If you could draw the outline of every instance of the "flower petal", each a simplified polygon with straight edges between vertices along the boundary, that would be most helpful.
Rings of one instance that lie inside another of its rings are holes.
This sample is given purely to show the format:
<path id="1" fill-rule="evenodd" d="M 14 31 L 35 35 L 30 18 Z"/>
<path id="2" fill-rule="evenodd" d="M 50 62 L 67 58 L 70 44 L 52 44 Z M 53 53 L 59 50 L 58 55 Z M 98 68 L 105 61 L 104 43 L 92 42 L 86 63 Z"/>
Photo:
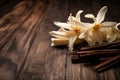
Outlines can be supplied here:
<path id="1" fill-rule="evenodd" d="M 105 6 L 101 8 L 97 15 L 96 20 L 97 23 L 100 23 L 104 20 L 105 16 L 106 13 L 108 9 L 107 6 Z"/>
<path id="2" fill-rule="evenodd" d="M 80 16 L 83 11 L 84 10 L 79 10 L 76 15 L 76 19 L 77 21 L 81 21 L 81 20 Z"/>
<path id="3" fill-rule="evenodd" d="M 96 19 L 94 15 L 92 14 L 86 14 L 85 16 L 86 18 L 90 18 L 93 19 L 94 23 L 96 20 Z"/>
<path id="4" fill-rule="evenodd" d="M 107 42 L 113 42 L 115 39 L 116 41 L 117 35 L 118 34 L 111 34 L 107 35 Z"/>
<path id="5" fill-rule="evenodd" d="M 70 51 L 74 50 L 73 49 L 74 44 L 76 39 L 77 39 L 77 36 L 73 36 L 69 38 L 69 45 L 68 46 Z"/>
<path id="6" fill-rule="evenodd" d="M 69 41 L 68 39 L 63 39 L 55 38 L 51 38 L 52 43 L 51 46 L 55 46 L 64 45 L 68 45 Z"/>
<path id="7" fill-rule="evenodd" d="M 59 22 L 54 22 L 55 25 L 59 27 L 67 29 L 71 29 L 71 25 L 67 23 Z"/>
<path id="8" fill-rule="evenodd" d="M 88 37 L 85 38 L 85 39 L 90 46 L 96 45 L 95 44 L 95 39 L 92 39 L 92 38 L 88 36 Z"/>
<path id="9" fill-rule="evenodd" d="M 120 23 L 117 23 L 115 27 L 116 29 L 116 30 L 120 31 Z"/>
<path id="10" fill-rule="evenodd" d="M 70 35 L 68 33 L 59 31 L 53 31 L 49 32 L 49 34 L 57 38 L 68 39 Z"/>
<path id="11" fill-rule="evenodd" d="M 113 27 L 118 23 L 116 22 L 103 22 L 102 25 L 104 27 Z"/>
<path id="12" fill-rule="evenodd" d="M 67 22 L 72 25 L 70 26 L 72 27 L 76 25 L 74 17 L 73 17 L 71 13 L 70 16 L 68 18 L 69 21 Z"/>
<path id="13" fill-rule="evenodd" d="M 80 21 L 78 21 L 75 19 L 73 19 L 75 18 L 70 15 L 68 19 L 70 21 L 67 23 L 71 24 L 71 27 L 77 27 L 75 26 L 82 28 L 83 29 L 85 29 L 92 24 L 88 23 L 84 23 Z"/>
<path id="14" fill-rule="evenodd" d="M 78 38 L 83 39 L 85 38 L 88 32 L 88 30 L 87 30 L 83 32 L 78 36 Z"/>

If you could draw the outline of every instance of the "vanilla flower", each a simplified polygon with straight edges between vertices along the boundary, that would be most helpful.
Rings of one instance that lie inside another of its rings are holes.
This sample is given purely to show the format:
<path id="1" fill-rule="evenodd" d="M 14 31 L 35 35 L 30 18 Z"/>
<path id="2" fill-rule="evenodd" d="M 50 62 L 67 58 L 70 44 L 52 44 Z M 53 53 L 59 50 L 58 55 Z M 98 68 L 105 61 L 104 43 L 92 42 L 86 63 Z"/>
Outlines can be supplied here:
<path id="1" fill-rule="evenodd" d="M 75 17 L 70 14 L 70 16 L 68 18 L 68 22 L 67 23 L 59 22 L 54 22 L 55 25 L 61 28 L 57 31 L 51 31 L 50 34 L 51 35 L 55 37 L 55 38 L 50 39 L 52 40 L 52 45 L 51 43 L 52 46 L 68 44 L 69 50 L 72 51 L 73 49 L 74 43 L 80 43 L 83 41 L 80 39 L 78 39 L 78 37 L 81 33 L 82 32 L 86 29 L 86 26 L 84 24 L 86 23 L 81 22 L 80 18 L 80 14 L 84 11 L 80 10 L 76 15 L 76 17 Z"/>
<path id="2" fill-rule="evenodd" d="M 107 41 L 110 42 L 116 41 L 120 41 L 120 23 L 118 23 L 113 27 L 111 27 L 107 35 Z"/>
<path id="3" fill-rule="evenodd" d="M 90 45 L 95 45 L 96 43 L 101 44 L 104 40 L 105 42 L 108 33 L 111 28 L 109 27 L 112 27 L 116 25 L 116 22 L 103 22 L 105 17 L 105 15 L 108 9 L 107 6 L 105 6 L 101 8 L 97 15 L 97 17 L 96 17 L 92 14 L 86 14 L 85 16 L 86 18 L 90 18 L 93 19 L 94 23 L 90 23 L 92 24 L 88 26 L 87 30 L 84 31 L 84 33 L 83 31 L 79 37 L 81 39 L 85 39 L 88 43 Z"/>

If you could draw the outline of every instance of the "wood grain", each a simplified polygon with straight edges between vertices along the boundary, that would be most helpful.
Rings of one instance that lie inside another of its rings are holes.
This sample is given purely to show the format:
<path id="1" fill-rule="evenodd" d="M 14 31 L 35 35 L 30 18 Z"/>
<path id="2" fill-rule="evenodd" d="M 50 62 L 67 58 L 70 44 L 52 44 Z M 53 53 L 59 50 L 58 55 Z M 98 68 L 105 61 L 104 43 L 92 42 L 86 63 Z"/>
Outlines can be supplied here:
<path id="1" fill-rule="evenodd" d="M 61 20 L 66 18 L 63 17 L 65 17 L 64 13 L 63 9 L 65 9 L 65 6 L 64 7 L 56 6 L 62 3 L 62 1 L 58 1 L 54 0 L 56 1 L 51 1 L 49 4 L 48 8 L 45 14 L 43 15 L 45 16 L 44 19 L 42 19 L 41 23 L 40 23 L 35 26 L 39 26 L 40 28 L 38 32 L 31 48 L 28 56 L 29 56 L 26 61 L 26 63 L 24 67 L 22 72 L 21 72 L 22 74 L 20 76 L 21 79 L 26 79 L 30 78 L 26 76 L 30 76 L 32 78 L 30 79 L 36 80 L 34 79 L 39 80 L 64 80 L 65 78 L 65 64 L 66 52 L 61 50 L 62 49 L 56 49 L 52 47 L 50 47 L 50 38 L 49 34 L 48 34 L 51 28 L 54 29 L 54 27 L 58 28 L 57 27 L 53 25 L 53 21 L 57 19 L 61 19 L 58 17 L 63 16 Z M 53 13 L 57 14 L 59 15 L 52 15 Z M 63 3 L 64 6 L 66 3 Z M 61 14 L 59 13 L 63 13 L 64 14 Z M 29 75 L 30 73 L 31 75 L 31 76 Z M 47 25 L 46 23 L 47 20 Z M 57 18 L 54 18 L 55 17 Z"/>
<path id="2" fill-rule="evenodd" d="M 71 13 L 75 16 L 76 12 L 79 10 L 84 10 L 84 13 L 82 14 L 82 21 L 87 22 L 89 21 L 92 22 L 92 20 L 86 19 L 83 16 L 87 13 L 92 13 L 96 15 L 98 13 L 99 9 L 105 5 L 107 5 L 109 9 L 109 10 L 106 16 L 107 18 L 104 20 L 111 21 L 115 21 L 119 22 L 120 20 L 120 16 L 117 14 L 120 14 L 119 8 L 120 10 L 119 2 L 111 1 L 99 0 L 101 1 L 95 0 L 88 0 L 90 1 L 82 0 L 20 0 L 22 1 L 17 0 L 15 5 L 15 3 L 10 7 L 12 8 L 7 8 L 10 10 L 5 10 L 5 12 L 2 7 L 1 6 L 0 11 L 4 11 L 0 16 L 1 16 L 0 21 L 0 80 L 120 80 L 120 66 L 118 65 L 113 68 L 110 69 L 100 73 L 94 71 L 93 66 L 98 63 L 83 63 L 73 64 L 71 60 L 71 57 L 69 53 L 65 47 L 52 47 L 50 46 L 51 42 L 50 40 L 51 36 L 49 35 L 49 31 L 58 29 L 59 28 L 52 23 L 55 21 L 59 21 L 63 22 L 67 21 L 67 19 L 70 13 Z M 75 46 L 76 48 L 80 46 Z M 17 1 L 19 2 L 17 5 Z M 14 3 L 10 3 L 8 4 L 12 4 Z M 14 8 L 11 7 L 15 6 Z"/>
<path id="3" fill-rule="evenodd" d="M 1 0 L 0 3 L 0 19 L 2 17 L 13 9 L 14 6 L 20 2 L 20 0 L 14 0 L 16 1 L 10 0 Z"/>

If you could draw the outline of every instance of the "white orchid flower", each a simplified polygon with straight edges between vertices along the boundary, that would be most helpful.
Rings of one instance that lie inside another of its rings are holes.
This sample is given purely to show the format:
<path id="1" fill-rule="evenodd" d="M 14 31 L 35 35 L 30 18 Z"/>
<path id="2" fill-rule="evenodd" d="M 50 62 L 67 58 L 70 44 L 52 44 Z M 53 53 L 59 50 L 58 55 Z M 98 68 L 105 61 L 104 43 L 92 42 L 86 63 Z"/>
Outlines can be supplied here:
<path id="1" fill-rule="evenodd" d="M 84 11 L 80 10 L 76 15 L 76 17 L 75 17 L 70 14 L 70 16 L 68 18 L 68 22 L 67 23 L 59 22 L 54 22 L 55 25 L 61 28 L 57 31 L 53 31 L 49 32 L 50 34 L 51 35 L 55 37 L 55 38 L 50 39 L 52 40 L 52 42 L 51 46 L 62 45 L 68 45 L 70 51 L 74 50 L 73 49 L 74 43 L 80 43 L 84 40 L 78 39 L 79 34 L 84 31 L 85 28 L 86 30 L 86 26 L 84 24 L 86 23 L 81 22 L 80 18 L 80 14 Z"/>
<path id="2" fill-rule="evenodd" d="M 110 27 L 112 27 L 116 25 L 116 22 L 103 22 L 105 17 L 105 15 L 108 9 L 107 6 L 105 6 L 101 8 L 97 15 L 97 17 L 96 17 L 92 14 L 86 14 L 85 16 L 86 18 L 90 18 L 93 19 L 94 23 L 91 23 L 91 25 L 87 27 L 89 28 L 82 33 L 81 34 L 79 37 L 81 39 L 85 39 L 88 43 L 90 45 L 95 45 L 96 43 L 100 44 L 105 40 L 106 40 L 107 33 L 110 29 Z"/>

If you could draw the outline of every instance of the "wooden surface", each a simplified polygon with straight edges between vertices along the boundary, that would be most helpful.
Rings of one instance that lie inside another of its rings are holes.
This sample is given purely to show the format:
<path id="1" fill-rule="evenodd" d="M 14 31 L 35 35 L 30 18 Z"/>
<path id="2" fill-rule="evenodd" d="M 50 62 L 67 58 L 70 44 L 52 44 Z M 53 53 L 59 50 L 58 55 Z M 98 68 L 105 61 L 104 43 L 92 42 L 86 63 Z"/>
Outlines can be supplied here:
<path id="1" fill-rule="evenodd" d="M 67 21 L 67 19 L 70 13 L 73 13 L 74 16 L 76 12 L 81 9 L 85 11 L 82 15 L 82 16 L 87 13 L 92 13 L 96 15 L 100 8 L 106 5 L 107 5 L 109 9 L 105 20 L 110 21 L 115 21 L 120 22 L 120 2 L 117 0 L 86 0 L 49 0 L 51 1 L 45 0 L 17 0 L 13 3 L 12 0 L 8 0 L 8 2 L 3 2 L 6 0 L 2 0 L 0 4 L 0 16 L 1 16 L 0 21 L 0 74 L 0 80 L 120 80 L 120 66 L 118 65 L 103 72 L 99 73 L 93 70 L 93 66 L 94 64 L 91 65 L 82 63 L 74 64 L 73 64 L 71 60 L 71 56 L 68 54 L 67 49 L 66 47 L 52 47 L 50 46 L 51 42 L 50 40 L 51 36 L 49 35 L 49 31 L 59 29 L 52 23 L 55 21 Z M 83 19 L 81 20 L 86 22 L 90 20 L 86 19 Z M 7 6 L 7 5 L 11 5 L 12 6 Z"/>

